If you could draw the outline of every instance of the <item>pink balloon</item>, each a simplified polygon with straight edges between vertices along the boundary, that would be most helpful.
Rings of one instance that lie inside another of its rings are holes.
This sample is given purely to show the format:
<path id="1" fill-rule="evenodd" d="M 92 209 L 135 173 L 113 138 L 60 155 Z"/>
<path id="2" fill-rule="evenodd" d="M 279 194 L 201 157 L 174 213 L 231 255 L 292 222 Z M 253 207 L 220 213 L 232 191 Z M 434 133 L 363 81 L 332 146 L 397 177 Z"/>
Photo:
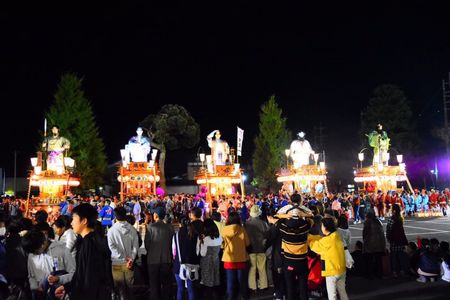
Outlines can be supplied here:
<path id="1" fill-rule="evenodd" d="M 156 189 L 156 194 L 161 197 L 163 197 L 165 194 L 165 192 L 163 188 L 159 187 L 157 188 Z"/>

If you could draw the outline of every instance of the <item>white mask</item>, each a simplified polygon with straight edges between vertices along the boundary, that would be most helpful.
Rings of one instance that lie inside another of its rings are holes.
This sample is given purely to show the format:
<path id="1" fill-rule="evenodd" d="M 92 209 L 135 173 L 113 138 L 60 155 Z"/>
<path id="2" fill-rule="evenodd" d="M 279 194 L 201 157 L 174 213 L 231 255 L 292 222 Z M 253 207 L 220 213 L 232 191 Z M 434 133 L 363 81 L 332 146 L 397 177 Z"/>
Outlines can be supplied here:
<path id="1" fill-rule="evenodd" d="M 1 227 L 0 230 L 0 236 L 4 236 L 6 232 L 6 227 Z"/>

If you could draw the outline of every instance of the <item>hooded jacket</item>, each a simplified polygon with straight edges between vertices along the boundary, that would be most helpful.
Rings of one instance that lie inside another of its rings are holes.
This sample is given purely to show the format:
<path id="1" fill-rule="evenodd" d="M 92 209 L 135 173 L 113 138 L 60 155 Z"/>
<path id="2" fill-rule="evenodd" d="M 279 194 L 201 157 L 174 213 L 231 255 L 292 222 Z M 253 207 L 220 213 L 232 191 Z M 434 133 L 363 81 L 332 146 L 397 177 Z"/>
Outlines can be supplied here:
<path id="1" fill-rule="evenodd" d="M 328 276 L 337 276 L 342 274 L 346 272 L 346 264 L 345 260 L 344 247 L 342 239 L 337 231 L 336 231 L 322 238 L 319 236 L 309 236 L 309 245 L 311 250 L 319 254 L 321 257 L 322 270 L 321 275 L 325 277 Z"/>
<path id="2" fill-rule="evenodd" d="M 107 234 L 108 240 L 108 244 L 111 254 L 112 264 L 122 264 L 126 262 L 126 257 L 130 257 L 133 261 L 136 257 L 139 246 L 138 237 L 137 231 L 132 225 L 125 221 L 118 221 L 109 229 Z"/>
<path id="3" fill-rule="evenodd" d="M 239 225 L 234 224 L 232 225 L 228 225 L 223 228 L 221 232 L 222 238 L 223 236 L 224 245 L 222 261 L 227 262 L 245 262 L 249 260 L 249 257 L 245 248 L 250 245 L 250 241 L 246 231 L 243 227 Z"/>

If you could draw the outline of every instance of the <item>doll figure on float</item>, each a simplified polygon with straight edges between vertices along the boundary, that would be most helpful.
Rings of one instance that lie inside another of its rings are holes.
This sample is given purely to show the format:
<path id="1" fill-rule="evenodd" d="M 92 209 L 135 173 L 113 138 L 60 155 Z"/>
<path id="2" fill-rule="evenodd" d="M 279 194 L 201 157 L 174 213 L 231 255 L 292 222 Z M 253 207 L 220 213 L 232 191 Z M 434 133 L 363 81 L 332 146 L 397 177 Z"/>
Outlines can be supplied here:
<path id="1" fill-rule="evenodd" d="M 290 155 L 292 159 L 294 167 L 295 169 L 299 168 L 304 165 L 309 165 L 310 163 L 310 156 L 314 154 L 315 153 L 312 149 L 310 144 L 308 140 L 305 139 L 305 134 L 304 132 L 300 132 L 297 134 L 298 138 L 291 143 L 290 148 Z"/>
<path id="2" fill-rule="evenodd" d="M 219 130 L 213 130 L 207 137 L 208 145 L 211 149 L 211 153 L 213 166 L 218 166 L 226 165 L 229 153 L 230 152 L 228 143 L 224 140 L 221 139 L 221 134 Z M 215 139 L 212 138 L 215 137 Z"/>

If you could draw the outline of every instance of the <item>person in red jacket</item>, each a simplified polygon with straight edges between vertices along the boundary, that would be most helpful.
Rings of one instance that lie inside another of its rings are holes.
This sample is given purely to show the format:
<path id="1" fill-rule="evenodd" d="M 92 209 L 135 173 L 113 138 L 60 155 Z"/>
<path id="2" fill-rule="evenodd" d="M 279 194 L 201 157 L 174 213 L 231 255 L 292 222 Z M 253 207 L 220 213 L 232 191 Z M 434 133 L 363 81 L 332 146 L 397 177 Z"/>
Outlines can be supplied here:
<path id="1" fill-rule="evenodd" d="M 438 203 L 438 192 L 437 192 L 433 189 L 432 189 L 429 197 L 430 205 L 429 203 L 431 210 L 432 210 L 437 207 Z"/>

